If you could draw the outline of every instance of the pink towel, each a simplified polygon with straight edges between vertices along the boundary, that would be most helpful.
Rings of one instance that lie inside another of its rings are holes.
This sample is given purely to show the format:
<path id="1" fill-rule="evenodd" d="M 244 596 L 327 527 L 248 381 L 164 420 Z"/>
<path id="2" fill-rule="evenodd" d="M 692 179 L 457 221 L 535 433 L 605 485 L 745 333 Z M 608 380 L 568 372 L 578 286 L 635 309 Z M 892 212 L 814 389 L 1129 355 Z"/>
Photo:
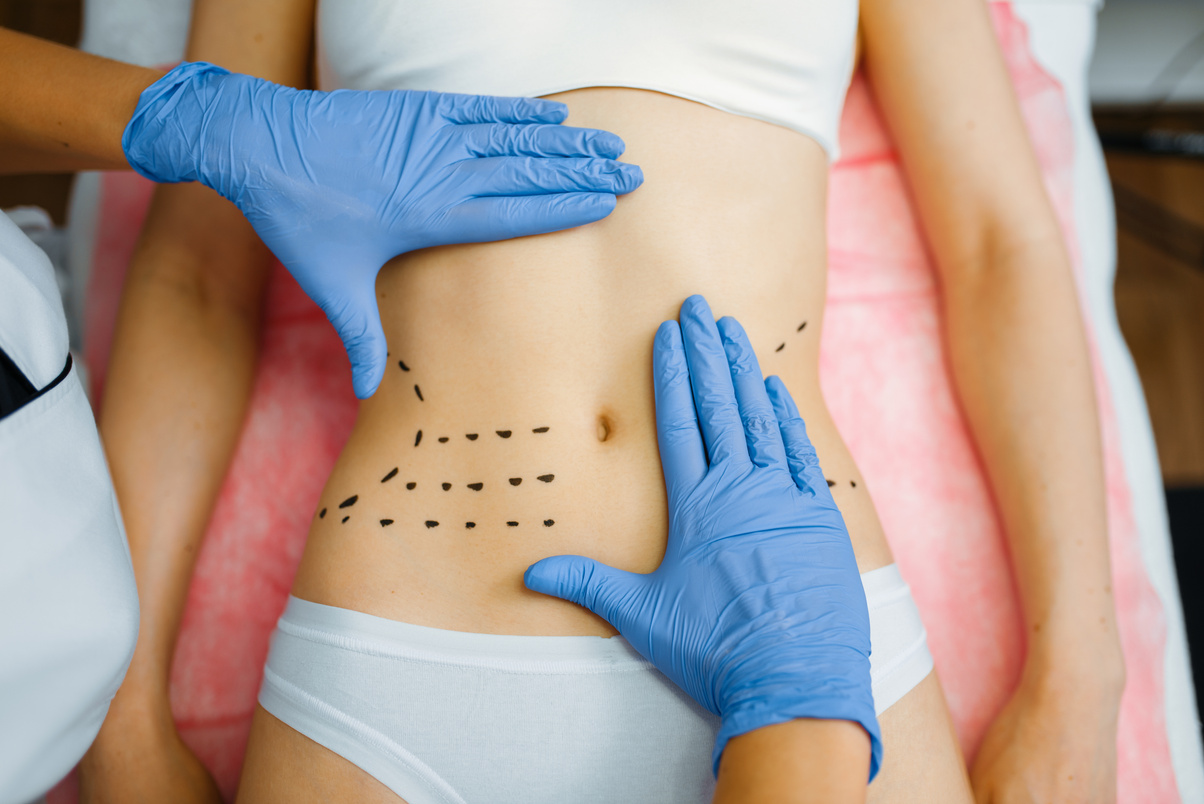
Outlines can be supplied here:
<path id="1" fill-rule="evenodd" d="M 821 381 L 835 420 L 863 471 L 897 558 L 923 612 L 932 648 L 966 757 L 973 757 L 985 730 L 1010 694 L 1022 663 L 1024 638 L 1009 560 L 994 503 L 950 379 L 942 340 L 936 279 L 896 156 L 864 80 L 857 76 L 850 90 L 841 127 L 842 160 L 833 167 L 829 210 L 830 278 L 821 356 Z M 182 736 L 214 775 L 226 796 L 233 799 L 271 630 L 282 611 L 320 490 L 350 430 L 355 410 L 346 358 L 321 313 L 278 265 L 270 287 L 262 358 L 244 431 L 197 562 L 172 673 L 172 704 Z M 1163 804 L 1179 801 L 1166 735 L 1163 694 L 1164 617 L 1141 560 L 1110 398 L 1096 360 L 1105 449 L 1114 585 L 1129 676 L 1120 719 L 1120 803 Z M 993 17 L 1050 192 L 1077 264 L 1072 205 L 1072 132 L 1060 86 L 1040 69 L 1029 52 L 1024 27 L 1006 4 L 992 4 Z M 87 319 L 87 359 L 97 390 L 103 381 L 120 287 L 149 198 L 150 185 L 130 173 L 105 176 Z M 50 795 L 50 804 L 75 801 L 75 782 L 70 778 Z"/>

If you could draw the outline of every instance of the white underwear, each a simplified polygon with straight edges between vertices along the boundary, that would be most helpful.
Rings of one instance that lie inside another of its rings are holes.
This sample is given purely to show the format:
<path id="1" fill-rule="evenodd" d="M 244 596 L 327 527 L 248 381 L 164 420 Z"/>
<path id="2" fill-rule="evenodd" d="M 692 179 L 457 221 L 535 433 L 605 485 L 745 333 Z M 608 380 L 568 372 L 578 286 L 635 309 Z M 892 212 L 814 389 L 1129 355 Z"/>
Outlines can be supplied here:
<path id="1" fill-rule="evenodd" d="M 433 629 L 291 598 L 272 638 L 258 701 L 272 716 L 363 769 L 411 804 L 549 804 L 607 802 L 702 804 L 712 798 L 711 750 L 720 722 L 664 677 L 621 638 L 489 635 Z M 879 715 L 920 682 L 933 668 L 917 607 L 894 564 L 862 575 L 870 611 L 873 691 Z"/>

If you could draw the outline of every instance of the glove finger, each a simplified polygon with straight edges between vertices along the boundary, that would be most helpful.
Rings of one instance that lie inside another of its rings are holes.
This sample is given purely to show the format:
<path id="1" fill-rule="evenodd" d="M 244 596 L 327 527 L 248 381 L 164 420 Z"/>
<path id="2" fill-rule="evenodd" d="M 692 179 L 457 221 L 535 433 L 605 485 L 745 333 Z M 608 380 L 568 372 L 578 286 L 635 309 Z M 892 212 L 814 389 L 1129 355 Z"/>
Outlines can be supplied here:
<path id="1" fill-rule="evenodd" d="M 630 634 L 639 610 L 637 595 L 642 582 L 642 577 L 582 556 L 562 555 L 543 559 L 530 566 L 524 574 L 524 583 L 531 590 L 570 601 L 586 608 L 606 620 L 626 637 Z"/>
<path id="2" fill-rule="evenodd" d="M 457 124 L 490 123 L 541 123 L 558 124 L 567 119 L 568 109 L 564 103 L 535 98 L 510 97 L 446 93 L 432 93 L 438 95 L 439 108 L 444 119 Z"/>
<path id="3" fill-rule="evenodd" d="M 520 156 L 601 157 L 615 159 L 625 151 L 625 144 L 618 136 L 603 130 L 544 124 L 526 125 L 477 124 L 458 127 L 457 132 L 463 139 L 463 145 L 473 157 Z"/>
<path id="4" fill-rule="evenodd" d="M 489 157 L 462 161 L 455 166 L 456 175 L 462 180 L 461 192 L 477 197 L 537 195 L 544 193 L 588 192 L 603 192 L 619 195 L 631 192 L 643 182 L 643 174 L 639 167 L 608 159 L 592 158 L 511 156 L 507 157 Z"/>
<path id="5" fill-rule="evenodd" d="M 765 388 L 779 422 L 781 435 L 790 472 L 797 486 L 801 491 L 810 492 L 815 496 L 830 497 L 828 486 L 818 462 L 817 454 L 807 435 L 805 424 L 788 390 L 776 374 L 765 381 Z"/>
<path id="6" fill-rule="evenodd" d="M 756 466 L 787 471 L 786 456 L 778 418 L 770 401 L 756 355 L 743 328 L 733 317 L 723 317 L 716 323 L 729 362 L 733 386 L 744 428 L 750 458 Z"/>
<path id="7" fill-rule="evenodd" d="M 707 461 L 705 447 L 697 416 L 680 328 L 676 321 L 667 321 L 662 323 L 655 336 L 653 355 L 653 374 L 658 442 L 670 510 L 674 510 L 681 495 L 695 488 L 706 477 Z"/>
<path id="8" fill-rule="evenodd" d="M 449 229 L 458 232 L 457 243 L 488 242 L 569 229 L 602 219 L 612 212 L 616 204 L 615 196 L 608 193 L 557 193 L 540 195 L 484 197 L 471 199 L 461 203 L 449 212 Z"/>
<path id="9" fill-rule="evenodd" d="M 340 336 L 351 363 L 354 391 L 358 399 L 368 399 L 375 393 L 383 378 L 387 361 L 387 342 L 383 331 L 373 288 L 366 293 L 359 293 L 328 300 L 323 306 L 328 318 Z"/>
<path id="10" fill-rule="evenodd" d="M 680 316 L 682 334 L 696 408 L 710 463 L 732 460 L 742 465 L 749 463 L 749 455 L 726 354 L 710 309 L 703 297 L 695 295 L 688 298 L 682 305 Z"/>

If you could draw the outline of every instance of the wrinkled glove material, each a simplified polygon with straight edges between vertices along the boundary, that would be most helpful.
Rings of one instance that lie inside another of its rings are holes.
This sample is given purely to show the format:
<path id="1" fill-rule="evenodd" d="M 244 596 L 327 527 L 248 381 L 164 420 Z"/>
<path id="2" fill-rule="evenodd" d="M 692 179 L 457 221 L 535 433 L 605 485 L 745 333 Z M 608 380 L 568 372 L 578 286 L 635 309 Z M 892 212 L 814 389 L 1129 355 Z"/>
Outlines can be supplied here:
<path id="1" fill-rule="evenodd" d="M 871 737 L 871 781 L 881 765 L 882 743 L 871 691 L 869 613 L 851 542 L 794 402 L 778 377 L 764 379 L 744 329 L 732 318 L 715 322 L 705 301 L 695 295 L 683 305 L 679 322 L 664 322 L 654 342 L 654 379 L 658 440 L 668 496 L 669 530 L 666 554 L 658 570 L 646 575 L 625 572 L 580 556 L 546 558 L 527 569 L 527 587 L 583 605 L 609 621 L 634 648 L 722 722 L 712 758 L 715 772 L 727 740 L 758 728 L 798 718 L 842 719 L 860 723 Z"/>
<path id="2" fill-rule="evenodd" d="M 562 126 L 568 108 L 547 100 L 410 91 L 297 90 L 200 62 L 179 65 L 145 90 L 122 138 L 129 164 L 144 177 L 163 183 L 199 181 L 237 205 L 267 245 L 327 315 L 342 338 L 351 361 L 356 395 L 364 399 L 377 389 L 386 366 L 386 344 L 376 304 L 374 279 L 382 266 L 396 255 L 431 246 L 491 241 L 556 231 L 600 220 L 614 209 L 617 195 L 632 191 L 643 181 L 639 167 L 614 161 L 625 149 L 622 140 L 609 132 Z"/>

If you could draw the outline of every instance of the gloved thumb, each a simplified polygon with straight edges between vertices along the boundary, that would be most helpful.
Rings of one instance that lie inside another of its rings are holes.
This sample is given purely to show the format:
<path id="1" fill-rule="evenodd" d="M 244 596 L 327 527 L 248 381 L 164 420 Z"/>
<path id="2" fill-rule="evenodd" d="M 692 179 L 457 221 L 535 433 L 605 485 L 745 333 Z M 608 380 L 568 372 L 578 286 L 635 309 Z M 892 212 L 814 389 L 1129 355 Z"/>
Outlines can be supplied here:
<path id="1" fill-rule="evenodd" d="M 387 343 L 383 330 L 373 288 L 369 287 L 367 293 L 354 291 L 336 299 L 328 299 L 323 306 L 328 318 L 340 336 L 351 363 L 354 393 L 360 400 L 373 396 L 382 381 L 387 365 Z"/>
<path id="2" fill-rule="evenodd" d="M 638 610 L 638 594 L 642 577 L 585 557 L 564 555 L 546 558 L 530 566 L 524 574 L 524 582 L 530 590 L 564 599 L 582 606 L 600 616 L 625 635 L 632 614 Z"/>

